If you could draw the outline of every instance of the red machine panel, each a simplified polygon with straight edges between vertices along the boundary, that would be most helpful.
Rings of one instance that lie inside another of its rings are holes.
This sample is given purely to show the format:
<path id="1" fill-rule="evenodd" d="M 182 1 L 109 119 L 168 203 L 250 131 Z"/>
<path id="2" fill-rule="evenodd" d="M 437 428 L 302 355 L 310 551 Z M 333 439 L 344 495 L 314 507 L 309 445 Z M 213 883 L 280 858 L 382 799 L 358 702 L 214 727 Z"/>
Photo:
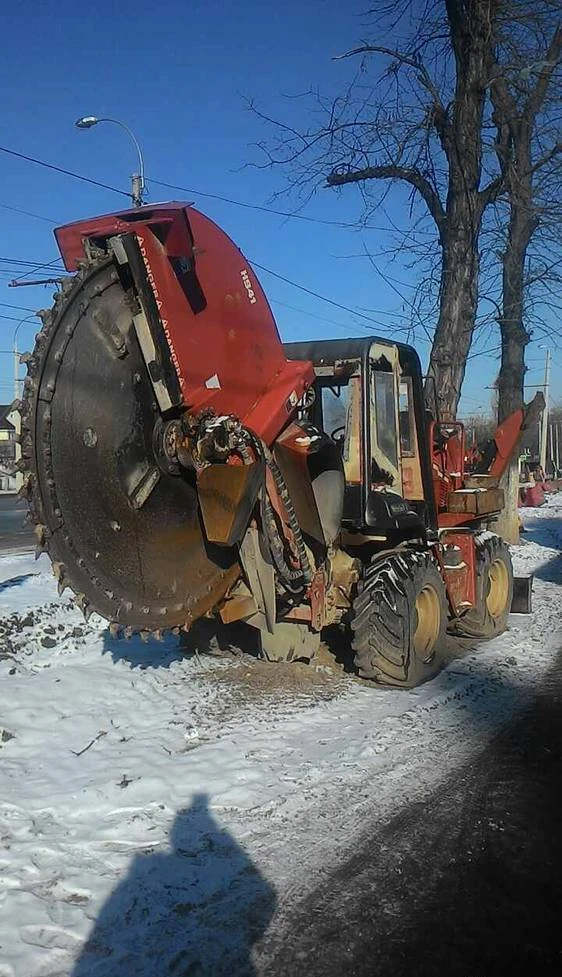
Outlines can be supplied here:
<path id="1" fill-rule="evenodd" d="M 250 265 L 229 237 L 212 221 L 188 204 L 171 203 L 146 207 L 78 222 L 57 229 L 55 233 L 67 269 L 72 272 L 85 254 L 85 242 L 102 243 L 114 235 L 135 234 L 179 381 L 185 406 L 196 412 L 210 406 L 219 414 L 234 413 L 267 442 L 271 442 L 283 427 L 305 389 L 313 382 L 314 374 L 311 363 L 286 361 L 275 322 L 266 298 Z"/>
<path id="2" fill-rule="evenodd" d="M 440 540 L 443 547 L 442 551 L 437 550 L 437 556 L 440 563 L 447 590 L 454 614 L 459 615 L 476 604 L 476 554 L 473 534 L 468 532 L 458 532 L 450 531 L 441 533 Z M 449 547 L 458 554 L 458 559 L 451 561 L 446 555 L 446 551 Z"/>

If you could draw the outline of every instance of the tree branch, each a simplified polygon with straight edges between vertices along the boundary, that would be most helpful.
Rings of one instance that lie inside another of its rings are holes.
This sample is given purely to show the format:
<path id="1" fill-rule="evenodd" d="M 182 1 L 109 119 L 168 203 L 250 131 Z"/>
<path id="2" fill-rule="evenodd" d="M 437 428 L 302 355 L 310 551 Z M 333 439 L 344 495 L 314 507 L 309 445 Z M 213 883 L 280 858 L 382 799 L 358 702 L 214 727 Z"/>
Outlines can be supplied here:
<path id="1" fill-rule="evenodd" d="M 436 224 L 440 234 L 446 222 L 446 215 L 438 194 L 427 179 L 416 169 L 403 167 L 396 165 L 365 167 L 364 169 L 345 172 L 332 171 L 327 177 L 327 186 L 332 187 L 372 180 L 381 179 L 400 180 L 408 183 L 416 189 L 424 200 Z"/>
<path id="2" fill-rule="evenodd" d="M 531 171 L 533 174 L 539 170 L 558 155 L 562 153 L 562 142 L 557 142 L 554 146 L 537 161 L 533 165 Z"/>
<path id="3" fill-rule="evenodd" d="M 479 192 L 479 197 L 480 205 L 483 210 L 490 204 L 496 201 L 505 188 L 503 176 L 498 176 Z"/>
<path id="4" fill-rule="evenodd" d="M 366 43 L 339 56 L 334 56 L 332 60 L 341 60 L 358 54 L 375 53 L 379 53 L 391 58 L 400 63 L 408 66 L 412 68 L 419 74 L 421 83 L 430 93 L 436 102 L 441 104 L 440 95 L 425 66 L 419 57 L 412 55 L 408 55 L 396 50 L 382 46 L 368 44 Z M 391 64 L 387 70 L 389 74 L 394 70 Z"/>
<path id="5" fill-rule="evenodd" d="M 383 46 L 365 43 L 360 46 L 335 57 L 331 60 L 342 60 L 359 54 L 376 53 L 382 54 L 393 59 L 399 63 L 412 68 L 418 76 L 419 82 L 431 96 L 433 102 L 432 107 L 431 118 L 440 140 L 444 152 L 448 154 L 450 147 L 449 133 L 450 128 L 448 118 L 447 110 L 443 103 L 438 89 L 425 66 L 418 55 L 411 55 Z M 397 70 L 392 64 L 387 67 L 387 74 L 391 74 Z"/>
<path id="6" fill-rule="evenodd" d="M 523 112 L 523 118 L 527 124 L 532 123 L 542 106 L 553 74 L 559 62 L 562 49 L 562 26 L 558 25 L 554 33 L 538 76 L 536 84 L 529 96 Z"/>

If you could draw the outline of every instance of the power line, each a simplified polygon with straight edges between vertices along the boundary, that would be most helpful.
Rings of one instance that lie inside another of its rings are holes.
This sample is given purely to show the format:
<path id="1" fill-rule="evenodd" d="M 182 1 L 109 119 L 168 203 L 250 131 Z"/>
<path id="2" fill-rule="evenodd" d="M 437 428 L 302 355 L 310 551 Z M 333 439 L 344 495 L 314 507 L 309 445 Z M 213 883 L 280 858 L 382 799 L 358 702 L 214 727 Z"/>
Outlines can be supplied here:
<path id="1" fill-rule="evenodd" d="M 44 216 L 0 202 L 0 208 L 37 219 L 51 224 L 56 225 L 58 222 Z"/>
<path id="2" fill-rule="evenodd" d="M 355 223 L 331 221 L 288 212 L 260 205 L 247 203 L 223 196 L 189 189 L 162 181 L 152 180 L 154 184 L 189 194 L 216 200 L 244 208 L 311 223 L 347 228 L 357 228 Z M 381 322 L 362 312 L 351 308 L 302 285 L 250 259 L 255 267 L 290 286 L 345 312 L 386 330 L 408 329 L 408 327 L 398 327 Z M 12 156 L 95 186 L 129 197 L 129 193 L 104 183 L 36 158 L 0 146 L 0 151 Z M 44 268 L 50 268 L 62 260 L 58 257 L 49 262 L 37 263 L 22 259 L 0 258 L 0 261 L 21 266 L 33 265 L 28 272 L 23 273 L 14 280 L 19 281 Z M 50 218 L 4 204 L 0 203 L 0 207 L 53 224 L 58 223 Z M 271 299 L 302 314 L 326 321 L 343 329 L 347 329 L 345 325 L 276 300 Z M 502 346 L 498 346 L 469 354 L 468 360 L 501 350 Z M 4 307 L 34 312 L 26 307 L 0 303 Z M 0 314 L 0 318 L 11 321 L 21 321 L 16 317 Z M 398 315 L 382 310 L 378 310 L 379 315 Z M 379 275 L 389 284 L 389 280 L 376 268 Z M 368 328 L 357 323 L 357 327 L 369 332 Z M 411 303 L 395 289 L 402 300 Z M 389 228 L 377 228 L 382 231 Z M 8 269 L 5 273 L 10 274 Z"/>
<path id="3" fill-rule="evenodd" d="M 23 307 L 7 303 L 0 302 L 1 307 L 9 308 L 17 310 L 35 313 L 37 310 L 27 307 Z"/>
<path id="4" fill-rule="evenodd" d="M 82 181 L 91 184 L 119 193 L 128 197 L 129 194 L 116 188 L 31 156 L 0 146 L 0 151 L 19 159 L 25 160 Z M 285 277 L 262 266 L 256 262 L 251 262 L 257 267 L 269 274 L 306 293 L 333 306 L 388 330 L 389 325 L 381 323 L 367 315 L 336 302 L 290 280 Z M 311 218 L 253 204 L 248 204 L 218 195 L 201 193 L 199 195 L 244 207 L 249 209 L 269 212 L 284 217 L 304 220 L 316 223 L 338 226 L 356 227 L 356 225 Z M 176 189 L 189 194 L 197 192 L 161 181 L 154 180 L 153 183 L 172 189 Z M 33 271 L 39 270 L 55 263 L 55 262 L 36 266 Z M 18 277 L 18 281 L 32 273 L 32 271 Z M 383 312 L 378 314 L 387 314 Z"/>
<path id="5" fill-rule="evenodd" d="M 0 151 L 13 157 L 27 161 L 70 177 L 130 198 L 130 194 L 128 192 L 64 168 L 13 150 L 0 145 Z"/>
<path id="6" fill-rule="evenodd" d="M 3 314 L 0 314 L 0 319 L 1 319 L 18 322 L 23 321 L 21 318 L 11 316 Z M 32 314 L 36 317 L 37 313 L 35 310 Z"/>
<path id="7" fill-rule="evenodd" d="M 315 298 L 325 302 L 350 314 L 361 318 L 378 326 L 386 329 L 399 328 L 376 320 L 370 316 L 362 312 L 343 305 L 289 279 L 285 276 L 273 271 L 250 259 L 254 266 L 289 285 Z M 60 261 L 60 258 L 56 258 L 49 262 L 38 264 L 22 259 L 16 259 L 22 264 L 34 266 L 29 270 L 19 276 L 14 280 L 19 281 L 39 270 L 51 267 Z M 7 303 L 0 303 L 2 305 L 12 308 L 19 308 L 26 311 L 28 310 L 24 307 L 8 305 Z M 342 324 L 337 323 L 333 320 L 325 320 L 343 328 L 347 328 Z M 306 314 L 312 314 L 298 308 L 292 307 L 296 311 Z M 381 315 L 388 314 L 383 310 L 378 310 Z M 399 313 L 387 313 L 390 315 L 396 315 Z M 0 261 L 5 260 L 11 260 L 0 258 Z M 358 323 L 358 327 L 365 328 L 360 326 Z"/>
<path id="8" fill-rule="evenodd" d="M 397 328 L 384 323 L 382 323 L 363 313 L 355 310 L 297 283 L 280 274 L 269 269 L 250 258 L 248 259 L 253 266 L 305 293 L 312 296 L 333 306 L 376 325 L 386 328 Z"/>
<path id="9" fill-rule="evenodd" d="M 310 318 L 314 318 L 320 321 L 328 323 L 345 330 L 356 327 L 359 328 L 363 328 L 360 324 L 352 323 L 346 325 L 337 321 L 290 304 L 268 295 L 268 299 L 273 305 L 278 305 L 296 312 Z"/>
<path id="10" fill-rule="evenodd" d="M 41 263 L 37 260 L 22 259 L 16 258 L 4 257 L 0 257 L 0 262 L 8 263 L 10 264 L 22 266 L 36 266 Z M 50 263 L 57 261 L 61 262 L 60 255 Z"/>
<path id="11" fill-rule="evenodd" d="M 251 204 L 221 195 L 194 190 L 154 179 L 151 182 L 162 187 L 212 199 L 249 209 L 273 214 L 277 216 L 325 225 L 357 229 L 357 223 L 332 221 L 280 210 L 256 204 Z M 128 192 L 38 158 L 1 146 L 0 152 L 62 174 L 78 180 L 119 194 L 123 196 L 130 197 Z M 254 262 L 255 266 L 289 284 L 325 302 L 377 325 L 383 325 L 365 314 L 351 309 L 302 286 Z M 50 218 L 4 204 L 0 203 L 0 207 L 30 216 L 54 224 L 58 223 Z M 57 258 L 52 262 L 35 265 L 34 270 L 49 267 L 61 260 Z M 469 358 L 496 351 L 500 346 L 492 349 L 473 354 Z M 388 231 L 387 227 L 382 228 L 366 225 L 368 229 Z M 377 269 L 380 276 L 389 283 L 388 279 Z M 398 293 L 403 302 L 408 300 Z M 23 278 L 33 271 L 18 277 Z M 383 315 L 389 314 L 381 311 Z"/>
<path id="12" fill-rule="evenodd" d="M 495 347 L 476 352 L 468 355 L 467 360 L 468 360 L 484 355 L 501 350 L 501 345 Z"/>
<path id="13" fill-rule="evenodd" d="M 403 295 L 393 282 L 390 277 L 385 275 L 379 268 L 373 256 L 367 252 L 366 252 L 371 264 L 375 271 L 398 296 L 401 300 L 409 306 L 418 318 L 422 329 L 429 343 L 432 342 L 430 333 L 420 314 L 419 309 L 408 299 Z"/>
<path id="14" fill-rule="evenodd" d="M 294 282 L 287 278 L 257 263 L 252 261 L 256 267 L 294 287 L 318 299 L 382 328 L 389 329 L 388 324 L 379 322 L 366 314 L 352 309 Z M 83 181 L 128 196 L 126 192 L 89 178 L 30 156 L 0 146 L 0 151 L 16 157 Z M 236 203 L 249 208 L 264 210 L 288 217 L 296 216 L 304 219 L 303 215 L 294 215 L 269 208 L 263 208 L 258 205 L 248 205 L 226 198 L 208 194 L 205 196 L 214 197 L 232 203 Z M 57 258 L 48 263 L 37 265 L 30 271 L 19 276 L 16 280 L 21 280 L 39 269 L 50 267 L 61 259 Z M 188 193 L 193 192 L 184 188 L 154 180 L 153 182 Z M 322 221 L 315 218 L 310 218 L 313 222 L 326 223 L 335 223 Z M 379 314 L 387 314 L 383 312 Z"/>
<path id="15" fill-rule="evenodd" d="M 336 221 L 318 218 L 257 204 L 253 204 L 221 195 L 190 189 L 163 181 L 151 179 L 150 183 L 187 194 L 216 200 L 246 209 L 268 213 L 290 219 L 327 226 L 331 226 L 350 229 L 357 229 L 357 222 L 350 222 Z M 128 192 L 51 163 L 5 147 L 0 146 L 0 151 L 19 159 L 35 164 L 78 180 L 100 187 L 125 196 L 130 197 Z M 0 203 L 0 206 L 51 223 L 58 223 L 48 218 Z M 365 225 L 365 229 L 388 231 L 387 227 L 378 227 L 374 225 Z"/>
<path id="16" fill-rule="evenodd" d="M 220 195 L 187 188 L 150 178 L 150 183 L 169 189 L 176 190 L 189 195 L 212 199 L 244 208 L 267 213 L 295 220 L 324 225 L 357 230 L 357 222 L 343 222 L 311 217 L 306 215 L 284 211 L 262 205 L 248 203 Z M 370 225 L 366 229 L 386 231 L 389 229 Z"/>
<path id="17" fill-rule="evenodd" d="M 64 269 L 60 265 L 60 256 L 48 262 L 39 264 L 33 267 L 28 271 L 18 276 L 14 279 L 14 283 L 19 283 L 29 276 L 42 269 L 51 269 L 55 265 L 59 264 L 59 267 L 52 270 L 64 272 Z"/>
<path id="18" fill-rule="evenodd" d="M 310 222 L 345 227 L 356 227 L 356 224 L 328 221 L 290 213 L 259 205 L 249 204 L 215 194 L 202 193 L 161 181 L 153 180 L 155 184 L 190 194 L 194 193 L 211 199 L 215 199 L 254 210 L 258 210 L 271 213 L 289 218 L 305 220 Z M 394 328 L 386 323 L 381 322 L 362 312 L 353 309 L 297 283 L 278 273 L 250 259 L 255 267 L 293 287 L 315 298 L 352 315 L 361 318 L 374 325 L 388 330 Z M 31 156 L 0 146 L 0 151 L 19 159 L 27 161 L 78 180 L 118 193 L 129 198 L 129 193 L 109 185 Z M 57 258 L 48 263 L 37 265 L 30 271 L 19 276 L 17 280 L 21 280 L 36 271 L 50 267 L 61 259 Z M 493 350 L 477 353 L 472 356 L 482 355 Z M 385 311 L 378 314 L 386 315 Z M 36 216 L 40 219 L 49 219 Z"/>

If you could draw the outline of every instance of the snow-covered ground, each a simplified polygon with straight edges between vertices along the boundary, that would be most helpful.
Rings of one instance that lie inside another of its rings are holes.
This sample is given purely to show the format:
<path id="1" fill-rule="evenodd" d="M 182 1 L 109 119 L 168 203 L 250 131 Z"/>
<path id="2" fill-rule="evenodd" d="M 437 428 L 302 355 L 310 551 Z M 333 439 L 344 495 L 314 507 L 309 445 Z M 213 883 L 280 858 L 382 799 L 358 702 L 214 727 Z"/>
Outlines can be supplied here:
<path id="1" fill-rule="evenodd" d="M 160 643 L 111 641 L 101 621 L 85 623 L 66 598 L 58 598 L 47 561 L 25 554 L 0 556 L 0 837 L 0 977 L 126 977 L 224 977 L 267 972 L 268 945 L 283 938 L 283 913 L 348 853 L 367 824 L 388 820 L 405 803 L 422 797 L 487 742 L 526 703 L 562 648 L 562 496 L 557 496 L 540 509 L 523 511 L 528 531 L 514 553 L 516 573 L 535 572 L 533 615 L 511 617 L 507 633 L 452 663 L 436 680 L 413 692 L 383 691 L 355 682 L 326 654 L 317 667 L 270 665 L 245 657 L 217 657 L 181 652 L 176 638 Z"/>

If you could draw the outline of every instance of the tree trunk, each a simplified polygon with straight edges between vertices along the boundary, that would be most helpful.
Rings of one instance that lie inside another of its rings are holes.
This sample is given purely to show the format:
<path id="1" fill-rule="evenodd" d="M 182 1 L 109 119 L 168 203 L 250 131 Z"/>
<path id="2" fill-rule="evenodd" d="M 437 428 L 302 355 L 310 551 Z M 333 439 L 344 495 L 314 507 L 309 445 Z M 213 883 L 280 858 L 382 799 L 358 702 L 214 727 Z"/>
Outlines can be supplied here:
<path id="1" fill-rule="evenodd" d="M 500 323 L 502 345 L 501 364 L 497 382 L 498 394 L 498 423 L 502 423 L 509 414 L 524 404 L 525 348 L 531 338 L 524 325 L 524 265 L 528 246 L 536 226 L 531 210 L 531 194 L 512 198 L 510 222 L 507 245 L 503 257 L 503 279 L 502 312 Z"/>
<path id="2" fill-rule="evenodd" d="M 520 143 L 507 171 L 510 194 L 510 215 L 507 240 L 502 260 L 502 313 L 499 320 L 502 344 L 500 369 L 497 382 L 498 396 L 498 424 L 502 423 L 512 412 L 522 407 L 524 403 L 525 349 L 531 338 L 524 324 L 525 262 L 528 247 L 538 222 L 533 209 L 533 193 L 531 171 L 531 152 L 529 130 L 526 139 L 524 127 L 518 129 Z M 497 524 L 496 531 L 508 542 L 514 544 L 519 543 L 519 518 L 518 514 L 519 482 L 518 449 L 516 449 L 510 465 L 502 481 L 505 497 L 504 508 Z"/>
<path id="3" fill-rule="evenodd" d="M 520 537 L 518 508 L 519 498 L 519 466 L 517 456 L 509 466 L 501 480 L 500 485 L 504 492 L 504 508 L 493 526 L 493 530 L 508 543 L 515 544 L 519 543 Z"/>
<path id="4" fill-rule="evenodd" d="M 429 375 L 434 379 L 428 383 L 428 401 L 433 403 L 433 410 L 444 420 L 450 420 L 455 418 L 474 328 L 476 314 L 479 265 L 478 247 L 470 226 L 470 207 L 465 196 L 457 201 L 455 221 L 447 235 L 443 245 L 443 264 L 440 297 L 440 311 L 431 353 Z"/>
<path id="5" fill-rule="evenodd" d="M 486 90 L 490 32 L 497 10 L 497 0 L 445 0 L 451 39 L 456 65 L 456 82 L 451 123 L 445 145 L 449 166 L 448 192 L 446 205 L 447 223 L 440 236 L 443 259 L 439 316 L 430 358 L 429 375 L 435 380 L 426 386 L 430 402 L 436 397 L 434 404 L 443 419 L 455 419 L 476 319 L 478 295 L 479 258 L 478 243 L 483 211 L 487 201 L 479 189 L 482 169 L 482 125 Z"/>
<path id="6" fill-rule="evenodd" d="M 523 180 L 516 183 L 517 190 L 512 191 L 511 209 L 508 239 L 503 258 L 503 278 L 502 311 L 500 322 L 502 344 L 501 365 L 497 383 L 498 393 L 498 424 L 502 423 L 510 413 L 524 406 L 525 349 L 530 337 L 524 325 L 524 268 L 527 249 L 536 225 L 532 215 L 530 185 L 524 193 Z M 496 530 L 507 542 L 514 544 L 519 543 L 519 519 L 517 510 L 519 498 L 519 469 L 516 450 L 515 455 L 502 481 L 505 497 L 504 509 L 497 523 Z"/>
<path id="7" fill-rule="evenodd" d="M 550 42 L 542 60 L 536 52 L 534 66 L 539 69 L 524 102 L 517 99 L 516 90 L 510 88 L 505 72 L 501 70 L 495 53 L 491 52 L 489 65 L 490 93 L 494 109 L 493 120 L 497 129 L 496 150 L 509 199 L 510 213 L 507 242 L 503 258 L 503 281 L 502 312 L 499 320 L 502 340 L 501 366 L 498 378 L 498 420 L 500 424 L 512 411 L 522 407 L 524 400 L 525 348 L 531 338 L 524 325 L 524 267 L 528 246 L 539 223 L 532 176 L 560 152 L 559 142 L 546 149 L 536 130 L 548 91 L 553 82 L 562 49 L 562 27 L 557 16 Z M 506 538 L 516 542 L 510 529 L 515 525 L 517 499 L 512 484 L 515 474 L 515 459 L 509 473 L 505 507 L 501 523 Z M 533 163 L 533 143 L 540 148 L 541 158 Z"/>

